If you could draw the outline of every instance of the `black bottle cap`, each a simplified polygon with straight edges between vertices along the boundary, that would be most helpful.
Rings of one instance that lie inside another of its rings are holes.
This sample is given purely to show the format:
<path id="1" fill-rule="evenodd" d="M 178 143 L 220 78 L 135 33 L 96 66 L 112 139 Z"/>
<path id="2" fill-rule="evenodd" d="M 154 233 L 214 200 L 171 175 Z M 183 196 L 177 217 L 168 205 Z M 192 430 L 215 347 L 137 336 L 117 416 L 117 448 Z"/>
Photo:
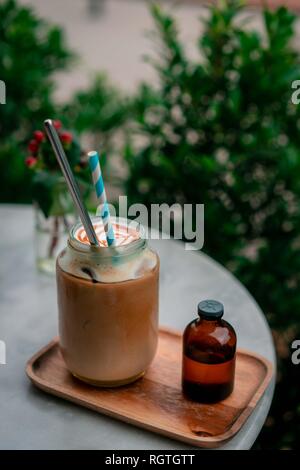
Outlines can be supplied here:
<path id="1" fill-rule="evenodd" d="M 214 320 L 219 319 L 223 316 L 224 312 L 224 308 L 223 304 L 217 301 L 213 300 L 203 300 L 205 301 L 201 301 L 198 305 L 198 315 L 207 320 Z"/>

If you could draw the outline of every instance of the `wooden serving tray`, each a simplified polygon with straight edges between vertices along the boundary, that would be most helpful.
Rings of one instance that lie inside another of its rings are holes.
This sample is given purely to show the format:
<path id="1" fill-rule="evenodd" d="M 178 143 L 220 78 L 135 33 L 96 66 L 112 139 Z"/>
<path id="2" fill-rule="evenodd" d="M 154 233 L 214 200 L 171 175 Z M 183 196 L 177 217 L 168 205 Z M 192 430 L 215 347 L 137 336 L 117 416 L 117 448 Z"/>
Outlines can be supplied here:
<path id="1" fill-rule="evenodd" d="M 159 335 L 159 344 L 156 356 L 144 377 L 133 384 L 113 389 L 102 389 L 87 385 L 74 378 L 67 370 L 59 349 L 57 337 L 31 358 L 26 367 L 27 375 L 36 386 L 47 392 L 104 414 L 152 431 L 190 444 L 194 446 L 212 448 L 222 445 L 237 433 L 250 415 L 265 391 L 271 379 L 273 371 L 272 364 L 262 357 L 247 351 L 238 350 L 237 355 L 235 387 L 232 395 L 225 400 L 216 404 L 200 404 L 186 399 L 181 393 L 181 335 L 177 332 L 161 328 Z"/>

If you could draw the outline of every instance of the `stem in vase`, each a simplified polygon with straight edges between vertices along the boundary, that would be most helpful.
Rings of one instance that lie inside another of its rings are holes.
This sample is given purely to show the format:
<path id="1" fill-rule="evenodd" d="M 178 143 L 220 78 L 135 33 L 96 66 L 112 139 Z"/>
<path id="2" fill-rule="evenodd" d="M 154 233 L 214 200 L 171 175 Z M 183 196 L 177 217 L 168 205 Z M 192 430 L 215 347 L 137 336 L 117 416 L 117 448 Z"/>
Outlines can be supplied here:
<path id="1" fill-rule="evenodd" d="M 59 241 L 59 216 L 55 216 L 53 222 L 53 229 L 51 235 L 51 240 L 50 244 L 48 257 L 51 258 L 55 257 L 54 256 L 55 248 L 56 248 Z"/>

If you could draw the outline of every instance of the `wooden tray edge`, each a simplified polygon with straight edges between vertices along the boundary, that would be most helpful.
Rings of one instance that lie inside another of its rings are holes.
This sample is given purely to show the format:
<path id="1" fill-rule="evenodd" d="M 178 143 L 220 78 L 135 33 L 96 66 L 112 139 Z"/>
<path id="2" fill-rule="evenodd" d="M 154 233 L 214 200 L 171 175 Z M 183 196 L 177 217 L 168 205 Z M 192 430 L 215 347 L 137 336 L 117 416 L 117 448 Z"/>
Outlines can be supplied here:
<path id="1" fill-rule="evenodd" d="M 157 428 L 151 424 L 146 422 L 138 422 L 129 414 L 119 415 L 114 410 L 107 408 L 101 409 L 101 413 L 105 415 L 144 429 L 178 440 L 197 447 L 208 448 L 216 448 L 227 442 L 238 433 L 253 411 L 264 394 L 273 376 L 274 365 L 267 359 L 259 354 L 250 351 L 243 348 L 239 348 L 238 353 L 250 356 L 263 363 L 266 370 L 266 375 L 250 401 L 248 405 L 238 417 L 228 431 L 222 434 L 212 437 L 193 437 L 179 433 L 169 429 L 160 428 L 158 433 Z M 41 378 L 34 372 L 34 363 L 42 356 L 58 343 L 59 337 L 54 337 L 51 341 L 34 354 L 27 362 L 25 370 L 26 374 L 33 384 L 45 392 L 57 397 L 62 398 L 73 403 L 95 411 L 93 405 L 79 399 L 73 399 L 71 395 L 53 389 L 53 385 L 48 381 Z M 182 336 L 181 332 L 172 328 L 161 326 L 160 331 L 171 335 Z"/>

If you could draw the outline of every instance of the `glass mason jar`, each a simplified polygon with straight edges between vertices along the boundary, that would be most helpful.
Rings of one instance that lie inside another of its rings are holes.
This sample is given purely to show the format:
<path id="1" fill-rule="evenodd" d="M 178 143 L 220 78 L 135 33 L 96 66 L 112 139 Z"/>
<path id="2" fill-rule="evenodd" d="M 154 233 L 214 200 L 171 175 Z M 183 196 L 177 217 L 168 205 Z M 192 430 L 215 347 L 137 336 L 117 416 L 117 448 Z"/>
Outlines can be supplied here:
<path id="1" fill-rule="evenodd" d="M 54 195 L 52 204 L 50 208 L 48 217 L 46 217 L 38 203 L 34 200 L 35 224 L 35 248 L 36 264 L 39 271 L 49 274 L 55 274 L 55 262 L 58 254 L 65 247 L 70 229 L 75 222 L 76 217 L 71 197 L 64 180 L 60 179 L 53 192 Z"/>
<path id="2" fill-rule="evenodd" d="M 74 376 L 88 383 L 98 386 L 114 387 L 132 382 L 142 376 L 154 357 L 157 348 L 158 332 L 159 259 L 156 253 L 149 249 L 140 224 L 134 224 L 139 237 L 125 245 L 113 249 L 105 246 L 93 247 L 79 240 L 78 234 L 82 227 L 80 223 L 71 228 L 67 246 L 58 257 L 56 270 L 58 299 L 60 348 L 67 367 Z M 120 226 L 127 227 L 129 222 L 131 227 L 133 223 L 125 219 L 112 219 L 115 232 Z M 93 220 L 94 227 L 101 221 L 96 216 Z"/>

